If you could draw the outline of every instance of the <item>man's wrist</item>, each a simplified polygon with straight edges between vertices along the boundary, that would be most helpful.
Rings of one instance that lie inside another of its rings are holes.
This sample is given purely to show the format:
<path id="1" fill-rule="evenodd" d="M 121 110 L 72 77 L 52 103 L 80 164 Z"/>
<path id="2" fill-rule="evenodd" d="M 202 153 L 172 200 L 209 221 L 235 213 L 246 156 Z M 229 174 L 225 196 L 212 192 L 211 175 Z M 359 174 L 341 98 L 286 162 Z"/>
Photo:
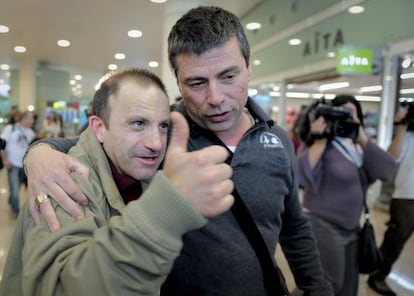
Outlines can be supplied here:
<path id="1" fill-rule="evenodd" d="M 23 157 L 23 162 L 22 160 L 23 167 L 26 175 L 27 177 L 27 172 L 26 163 L 28 154 L 34 149 L 39 147 L 43 147 L 47 148 L 52 149 L 52 148 L 49 144 L 41 142 L 40 143 L 36 143 L 32 145 L 29 146 L 25 153 Z"/>

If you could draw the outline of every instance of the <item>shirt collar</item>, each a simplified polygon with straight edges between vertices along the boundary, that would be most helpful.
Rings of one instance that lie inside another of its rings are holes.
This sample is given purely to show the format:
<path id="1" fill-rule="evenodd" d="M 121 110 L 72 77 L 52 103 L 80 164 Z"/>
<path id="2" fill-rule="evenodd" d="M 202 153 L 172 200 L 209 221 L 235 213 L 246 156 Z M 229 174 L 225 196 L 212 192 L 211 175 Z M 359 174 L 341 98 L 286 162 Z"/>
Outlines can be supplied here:
<path id="1" fill-rule="evenodd" d="M 109 162 L 112 174 L 117 187 L 121 194 L 122 196 L 122 191 L 128 187 L 134 184 L 140 184 L 140 181 L 137 180 L 129 176 L 120 174 L 115 166 L 112 161 L 108 158 L 108 162 Z"/>

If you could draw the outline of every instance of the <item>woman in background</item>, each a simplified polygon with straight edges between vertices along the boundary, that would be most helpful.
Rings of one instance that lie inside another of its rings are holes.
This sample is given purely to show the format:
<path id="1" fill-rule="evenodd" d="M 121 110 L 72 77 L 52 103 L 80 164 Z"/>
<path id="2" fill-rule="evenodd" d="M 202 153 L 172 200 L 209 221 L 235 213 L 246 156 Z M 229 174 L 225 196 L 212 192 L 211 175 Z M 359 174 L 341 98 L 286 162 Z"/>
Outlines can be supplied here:
<path id="1" fill-rule="evenodd" d="M 43 128 L 43 137 L 52 138 L 61 136 L 62 131 L 60 118 L 56 115 L 54 111 L 50 111 L 49 115 L 47 117 L 44 121 Z"/>
<path id="2" fill-rule="evenodd" d="M 396 164 L 392 157 L 368 138 L 364 131 L 362 109 L 360 103 L 351 95 L 339 95 L 332 102 L 333 107 L 346 107 L 348 111 L 352 110 L 352 116 L 346 120 L 358 124 L 352 137 L 341 137 L 332 133 L 332 123 L 329 117 L 323 115 L 309 119 L 310 138 L 298 155 L 299 182 L 304 191 L 303 205 L 310 218 L 318 245 L 325 274 L 334 287 L 335 295 L 340 296 L 357 296 L 359 278 L 357 255 L 358 235 L 363 204 L 368 186 L 378 179 L 383 180 L 391 180 L 396 168 Z"/>

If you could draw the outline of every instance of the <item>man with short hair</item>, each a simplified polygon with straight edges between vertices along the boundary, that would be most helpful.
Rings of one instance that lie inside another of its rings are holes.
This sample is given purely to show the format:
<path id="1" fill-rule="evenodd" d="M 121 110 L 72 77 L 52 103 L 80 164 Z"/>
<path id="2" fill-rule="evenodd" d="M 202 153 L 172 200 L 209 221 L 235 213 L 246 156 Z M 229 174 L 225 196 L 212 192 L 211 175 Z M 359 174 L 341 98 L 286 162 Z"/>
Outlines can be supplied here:
<path id="1" fill-rule="evenodd" d="M 51 234 L 44 220 L 36 226 L 31 218 L 27 206 L 20 214 L 2 278 L 0 289 L 0 295 L 155 295 L 171 268 L 182 247 L 182 235 L 206 224 L 206 219 L 226 211 L 232 204 L 231 168 L 223 162 L 228 155 L 223 147 L 212 147 L 191 153 L 186 152 L 188 127 L 183 117 L 176 113 L 172 115 L 173 129 L 169 148 L 166 154 L 167 135 L 171 120 L 168 99 L 164 86 L 158 77 L 146 70 L 132 68 L 115 73 L 105 80 L 95 94 L 93 101 L 93 115 L 89 119 L 89 127 L 81 135 L 78 142 L 68 153 L 89 168 L 89 179 L 76 172 L 69 173 L 88 199 L 88 205 L 83 208 L 84 219 L 76 221 L 60 208 L 56 206 L 56 214 L 61 224 L 60 229 Z M 44 193 L 36 197 L 37 206 L 53 203 Z M 164 170 L 156 172 L 165 155 Z"/>
<path id="2" fill-rule="evenodd" d="M 219 143 L 233 153 L 231 163 L 234 173 L 232 178 L 258 229 L 272 258 L 279 241 L 292 270 L 298 287 L 308 295 L 333 295 L 332 288 L 324 279 L 315 240 L 308 220 L 304 215 L 298 196 L 295 154 L 290 139 L 247 94 L 251 73 L 249 45 L 240 21 L 235 15 L 219 7 L 199 7 L 190 10 L 179 19 L 173 27 L 168 38 L 168 55 L 182 98 L 176 110 L 185 116 L 190 125 L 189 150 L 196 151 Z M 212 219 L 201 229 L 185 234 L 183 251 L 174 263 L 174 267 L 163 287 L 161 294 L 174 296 L 181 295 L 267 295 L 264 278 L 258 258 L 232 212 L 228 211 Z M 79 210 L 74 202 L 56 188 L 66 187 L 66 192 L 78 192 L 75 188 L 53 177 L 53 184 L 39 181 L 40 186 L 31 188 L 35 192 L 42 190 L 49 192 L 58 200 L 60 205 L 75 215 Z M 44 157 L 46 149 L 36 149 L 36 158 L 29 154 L 27 160 L 29 171 L 38 172 L 39 178 L 32 174 L 35 181 L 52 175 L 38 161 Z M 59 153 L 59 178 L 65 179 L 61 172 L 70 165 L 77 164 Z M 53 211 L 43 209 L 41 215 L 52 215 Z M 75 200 L 82 201 L 81 194 L 72 194 Z M 34 207 L 33 216 L 38 219 L 39 214 Z M 58 223 L 54 218 L 48 222 L 54 226 Z M 58 141 L 48 141 L 52 144 Z"/>

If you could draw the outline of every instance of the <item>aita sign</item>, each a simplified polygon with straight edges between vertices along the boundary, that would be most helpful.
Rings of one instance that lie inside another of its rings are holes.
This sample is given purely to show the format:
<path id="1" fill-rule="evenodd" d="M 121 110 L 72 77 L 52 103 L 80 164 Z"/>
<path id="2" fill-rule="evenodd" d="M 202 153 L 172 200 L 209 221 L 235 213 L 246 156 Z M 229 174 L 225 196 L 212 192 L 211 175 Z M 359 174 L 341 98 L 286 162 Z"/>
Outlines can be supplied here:
<path id="1" fill-rule="evenodd" d="M 337 72 L 341 74 L 368 74 L 372 73 L 373 67 L 373 49 L 367 48 L 342 48 L 337 50 Z"/>

